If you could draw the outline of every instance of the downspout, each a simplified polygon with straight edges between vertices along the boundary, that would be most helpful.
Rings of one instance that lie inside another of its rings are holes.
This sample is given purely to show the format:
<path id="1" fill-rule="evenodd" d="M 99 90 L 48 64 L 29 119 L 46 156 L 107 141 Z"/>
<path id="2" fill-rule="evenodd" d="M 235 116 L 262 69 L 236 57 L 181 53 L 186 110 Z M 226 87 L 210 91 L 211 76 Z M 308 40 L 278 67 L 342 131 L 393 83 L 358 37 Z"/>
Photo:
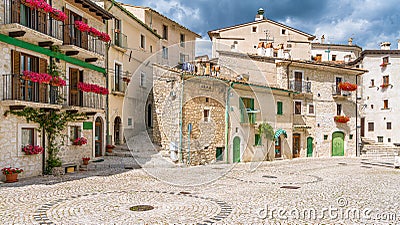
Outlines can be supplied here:
<path id="1" fill-rule="evenodd" d="M 356 157 L 360 156 L 359 153 L 359 145 L 358 128 L 358 112 L 359 114 L 358 107 L 358 88 L 356 90 L 356 111 L 355 109 L 356 113 Z M 357 88 L 358 86 L 358 75 L 356 75 L 356 82 Z"/>
<path id="2" fill-rule="evenodd" d="M 229 163 L 229 118 L 230 100 L 230 94 L 231 90 L 233 87 L 234 83 L 232 82 L 230 82 L 227 92 L 226 104 L 225 109 L 225 144 L 226 158 L 226 162 Z"/>
<path id="3" fill-rule="evenodd" d="M 43 148 L 42 157 L 42 174 L 45 175 L 45 171 L 46 173 L 45 168 L 46 168 L 45 166 L 46 158 L 45 160 L 46 156 L 46 148 L 45 146 L 46 142 L 46 138 L 45 131 L 46 130 L 42 129 L 42 145 L 44 149 Z"/>
<path id="4" fill-rule="evenodd" d="M 183 119 L 183 107 L 184 89 L 184 76 L 182 72 L 181 74 L 181 78 L 182 82 L 181 89 L 181 99 L 180 103 L 179 122 L 180 129 L 179 127 L 180 132 L 179 147 L 179 162 L 183 163 L 183 150 L 182 146 L 183 138 L 183 132 L 182 128 L 183 124 L 182 117 Z"/>
<path id="5" fill-rule="evenodd" d="M 106 98 L 106 108 L 105 106 L 106 112 L 106 145 L 111 144 L 110 132 L 109 125 L 109 96 L 107 93 Z M 108 89 L 109 85 L 109 51 L 110 43 L 106 43 L 106 65 L 105 70 L 106 68 L 106 75 L 105 73 L 106 79 L 106 86 Z M 108 34 L 108 21 L 106 21 L 106 31 Z M 111 7 L 110 8 L 111 10 Z"/>

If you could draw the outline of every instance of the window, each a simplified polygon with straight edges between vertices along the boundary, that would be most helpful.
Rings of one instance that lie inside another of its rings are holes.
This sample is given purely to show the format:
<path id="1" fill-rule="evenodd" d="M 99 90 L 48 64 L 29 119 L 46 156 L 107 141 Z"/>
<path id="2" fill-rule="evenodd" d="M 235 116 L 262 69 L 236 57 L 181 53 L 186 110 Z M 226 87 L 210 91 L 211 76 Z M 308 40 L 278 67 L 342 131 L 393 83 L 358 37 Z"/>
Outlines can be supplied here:
<path id="1" fill-rule="evenodd" d="M 350 134 L 349 137 L 350 140 L 354 139 L 353 138 L 353 134 Z"/>
<path id="2" fill-rule="evenodd" d="M 371 105 L 371 109 L 374 109 L 374 105 L 372 103 Z"/>
<path id="3" fill-rule="evenodd" d="M 255 134 L 255 144 L 253 145 L 257 146 L 261 146 L 262 144 L 262 140 L 260 134 Z"/>
<path id="4" fill-rule="evenodd" d="M 181 47 L 185 47 L 185 34 L 180 34 L 180 45 Z"/>
<path id="5" fill-rule="evenodd" d="M 389 76 L 387 75 L 388 76 L 383 76 L 383 85 L 389 85 Z"/>
<path id="6" fill-rule="evenodd" d="M 383 143 L 383 138 L 384 140 L 383 136 L 378 136 L 377 138 L 379 143 Z"/>
<path id="7" fill-rule="evenodd" d="M 374 130 L 374 123 L 373 122 L 369 122 L 368 125 L 368 131 L 373 132 Z"/>
<path id="8" fill-rule="evenodd" d="M 204 109 L 203 114 L 204 122 L 210 122 L 210 110 L 208 109 Z"/>
<path id="9" fill-rule="evenodd" d="M 286 35 L 287 34 L 287 30 L 285 29 L 281 29 L 281 35 Z"/>
<path id="10" fill-rule="evenodd" d="M 209 98 L 205 98 L 205 102 L 208 103 L 209 102 Z"/>
<path id="11" fill-rule="evenodd" d="M 391 143 L 391 138 L 388 138 L 388 143 Z"/>
<path id="12" fill-rule="evenodd" d="M 216 149 L 216 160 L 219 161 L 223 161 L 223 156 L 224 148 L 218 147 Z"/>
<path id="13" fill-rule="evenodd" d="M 120 47 L 121 47 L 122 40 L 121 33 L 121 20 L 115 19 L 114 22 L 114 44 Z"/>
<path id="14" fill-rule="evenodd" d="M 313 115 L 315 113 L 314 106 L 313 104 L 309 104 L 308 110 L 309 109 L 308 113 Z"/>
<path id="15" fill-rule="evenodd" d="M 141 72 L 140 75 L 140 86 L 143 87 L 144 87 L 146 82 L 145 83 L 146 76 L 145 72 Z"/>
<path id="16" fill-rule="evenodd" d="M 23 147 L 27 145 L 35 145 L 35 129 L 33 128 L 21 128 L 21 147 Z"/>
<path id="17" fill-rule="evenodd" d="M 114 91 L 122 91 L 122 81 L 121 83 L 122 75 L 122 67 L 121 65 L 116 63 L 115 65 L 115 69 L 114 86 Z"/>
<path id="18" fill-rule="evenodd" d="M 186 59 L 186 55 L 182 53 L 180 53 L 180 61 L 178 62 L 183 63 L 187 61 Z"/>
<path id="19" fill-rule="evenodd" d="M 370 84 L 371 87 L 375 87 L 374 80 L 375 79 L 371 79 Z"/>
<path id="20" fill-rule="evenodd" d="M 239 102 L 241 117 L 241 123 L 246 123 L 255 124 L 256 120 L 256 114 L 255 114 L 250 111 L 254 111 L 254 99 L 252 98 L 240 98 Z"/>
<path id="21" fill-rule="evenodd" d="M 332 61 L 336 61 L 337 56 L 336 55 L 332 55 Z"/>
<path id="22" fill-rule="evenodd" d="M 145 36 L 143 35 L 141 35 L 141 39 L 140 46 L 142 49 L 145 49 Z"/>
<path id="23" fill-rule="evenodd" d="M 257 26 L 253 26 L 252 29 L 252 33 L 257 33 Z"/>
<path id="24" fill-rule="evenodd" d="M 283 103 L 281 102 L 277 102 L 277 115 L 283 115 Z"/>
<path id="25" fill-rule="evenodd" d="M 294 108 L 295 114 L 301 114 L 302 109 L 301 111 L 302 103 L 299 101 L 295 101 L 295 110 Z"/>
<path id="26" fill-rule="evenodd" d="M 163 26 L 163 31 L 162 35 L 163 39 L 168 40 L 168 26 L 164 25 Z"/>
<path id="27" fill-rule="evenodd" d="M 150 53 L 154 52 L 153 51 L 153 47 L 154 46 L 150 45 Z"/>
<path id="28" fill-rule="evenodd" d="M 168 59 L 168 48 L 164 46 L 162 48 L 162 58 L 164 59 Z"/>
<path id="29" fill-rule="evenodd" d="M 342 105 L 341 104 L 337 104 L 337 115 L 340 116 L 342 112 Z"/>
<path id="30" fill-rule="evenodd" d="M 384 104 L 383 109 L 389 109 L 388 104 L 388 100 L 384 100 Z"/>
<path id="31" fill-rule="evenodd" d="M 72 142 L 78 138 L 81 137 L 81 127 L 79 126 L 70 126 L 70 141 Z"/>
<path id="32" fill-rule="evenodd" d="M 388 65 L 389 63 L 389 56 L 385 57 L 383 57 L 382 60 L 382 64 L 384 65 Z"/>
<path id="33" fill-rule="evenodd" d="M 391 122 L 387 122 L 387 130 L 391 130 L 392 128 L 392 123 Z"/>
<path id="34" fill-rule="evenodd" d="M 328 135 L 324 135 L 324 140 L 328 140 Z"/>
<path id="35" fill-rule="evenodd" d="M 133 125 L 132 118 L 128 118 L 127 121 L 128 126 L 132 126 Z"/>

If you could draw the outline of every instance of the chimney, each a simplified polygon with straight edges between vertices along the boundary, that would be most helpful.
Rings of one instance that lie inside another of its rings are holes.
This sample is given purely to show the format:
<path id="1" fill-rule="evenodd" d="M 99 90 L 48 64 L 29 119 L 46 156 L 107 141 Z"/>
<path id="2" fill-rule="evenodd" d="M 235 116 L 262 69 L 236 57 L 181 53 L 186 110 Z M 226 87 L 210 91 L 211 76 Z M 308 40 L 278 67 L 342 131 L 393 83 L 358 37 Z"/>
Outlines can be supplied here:
<path id="1" fill-rule="evenodd" d="M 381 50 L 390 50 L 391 43 L 389 42 L 383 42 L 380 44 Z"/>
<path id="2" fill-rule="evenodd" d="M 255 21 L 260 21 L 264 19 L 264 9 L 260 8 L 259 9 L 257 12 L 257 15 L 255 17 Z"/>
<path id="3" fill-rule="evenodd" d="M 321 44 L 324 44 L 325 43 L 325 39 L 324 35 L 322 35 L 321 40 Z"/>
<path id="4" fill-rule="evenodd" d="M 349 38 L 348 41 L 348 45 L 351 46 L 353 45 L 353 38 Z"/>

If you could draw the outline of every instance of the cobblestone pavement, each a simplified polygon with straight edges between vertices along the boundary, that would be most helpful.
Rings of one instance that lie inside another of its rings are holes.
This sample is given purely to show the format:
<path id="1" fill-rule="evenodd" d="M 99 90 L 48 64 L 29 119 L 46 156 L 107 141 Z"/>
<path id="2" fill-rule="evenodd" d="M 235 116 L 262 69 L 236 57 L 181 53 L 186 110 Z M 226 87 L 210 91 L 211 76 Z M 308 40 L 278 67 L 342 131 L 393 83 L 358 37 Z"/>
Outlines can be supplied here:
<path id="1" fill-rule="evenodd" d="M 351 224 L 400 224 L 400 204 L 399 200 L 400 170 L 390 168 L 362 165 L 361 159 L 349 158 L 336 158 L 332 159 L 303 159 L 287 161 L 263 162 L 255 170 L 251 164 L 238 164 L 234 166 L 222 164 L 188 168 L 174 167 L 152 167 L 151 175 L 146 168 L 129 170 L 118 168 L 101 171 L 88 171 L 64 176 L 63 180 L 49 176 L 26 179 L 14 184 L 0 184 L 0 224 L 217 224 Z M 132 209 L 141 209 L 149 211 L 132 211 L 130 207 L 141 205 L 153 207 L 136 207 Z"/>

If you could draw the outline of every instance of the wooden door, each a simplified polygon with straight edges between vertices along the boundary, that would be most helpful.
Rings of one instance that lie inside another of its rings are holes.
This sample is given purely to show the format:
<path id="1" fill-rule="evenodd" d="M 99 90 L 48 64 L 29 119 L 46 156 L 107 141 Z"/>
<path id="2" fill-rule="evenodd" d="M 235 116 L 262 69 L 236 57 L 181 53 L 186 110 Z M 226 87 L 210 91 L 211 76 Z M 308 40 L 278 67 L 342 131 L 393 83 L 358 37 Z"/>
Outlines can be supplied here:
<path id="1" fill-rule="evenodd" d="M 240 139 L 239 137 L 235 137 L 233 141 L 233 163 L 240 162 Z"/>
<path id="2" fill-rule="evenodd" d="M 361 118 L 361 137 L 365 137 L 365 118 Z"/>
<path id="3" fill-rule="evenodd" d="M 295 90 L 301 92 L 302 92 L 302 87 L 303 77 L 303 73 L 301 72 L 295 72 L 295 82 L 294 80 L 295 86 Z"/>
<path id="4" fill-rule="evenodd" d="M 344 156 L 344 133 L 340 132 L 334 132 L 332 136 L 332 156 Z"/>
<path id="5" fill-rule="evenodd" d="M 336 77 L 336 82 L 335 80 L 336 84 L 336 93 L 337 95 L 341 95 L 341 88 L 340 90 L 339 85 L 342 81 L 342 78 L 340 77 Z"/>
<path id="6" fill-rule="evenodd" d="M 293 149 L 292 147 L 293 154 L 293 158 L 296 158 L 300 157 L 300 140 L 301 142 L 300 136 L 301 138 L 300 134 L 294 134 L 293 137 Z"/>
<path id="7" fill-rule="evenodd" d="M 121 123 L 121 119 L 120 117 L 116 117 L 114 121 L 114 143 L 117 145 L 121 144 L 120 143 L 120 135 Z"/>
<path id="8" fill-rule="evenodd" d="M 103 127 L 102 122 L 100 118 L 97 118 L 95 122 L 95 157 L 99 157 L 102 156 L 103 138 Z"/>

